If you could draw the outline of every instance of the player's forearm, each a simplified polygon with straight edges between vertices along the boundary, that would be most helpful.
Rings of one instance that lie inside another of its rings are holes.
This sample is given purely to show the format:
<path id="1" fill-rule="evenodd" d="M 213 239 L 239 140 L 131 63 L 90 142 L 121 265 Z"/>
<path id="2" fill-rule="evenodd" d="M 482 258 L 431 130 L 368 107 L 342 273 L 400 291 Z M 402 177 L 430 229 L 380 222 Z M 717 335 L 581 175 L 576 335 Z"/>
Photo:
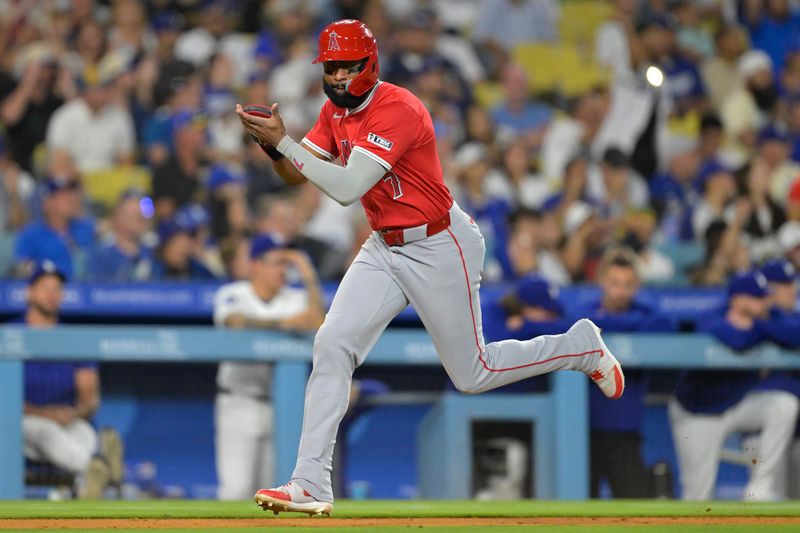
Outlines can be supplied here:
<path id="1" fill-rule="evenodd" d="M 351 155 L 346 168 L 319 159 L 287 135 L 279 142 L 277 149 L 286 156 L 286 161 L 293 166 L 324 193 L 342 205 L 349 205 L 357 200 L 382 178 L 386 171 L 381 165 L 367 156 L 355 151 Z"/>
<path id="2" fill-rule="evenodd" d="M 302 183 L 306 181 L 306 178 L 288 159 L 284 158 L 277 161 L 273 162 L 273 167 L 278 175 L 286 182 L 293 185 Z"/>

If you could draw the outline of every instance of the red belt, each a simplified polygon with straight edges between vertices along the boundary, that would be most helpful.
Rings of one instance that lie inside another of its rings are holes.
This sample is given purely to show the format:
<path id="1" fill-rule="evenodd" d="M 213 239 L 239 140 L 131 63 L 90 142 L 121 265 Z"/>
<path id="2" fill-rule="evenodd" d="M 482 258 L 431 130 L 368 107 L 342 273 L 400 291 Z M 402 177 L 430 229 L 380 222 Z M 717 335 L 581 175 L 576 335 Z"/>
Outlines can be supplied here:
<path id="1" fill-rule="evenodd" d="M 441 218 L 420 226 L 409 228 L 376 230 L 386 244 L 390 246 L 399 246 L 434 235 L 448 228 L 450 224 L 450 216 L 448 212 Z"/>

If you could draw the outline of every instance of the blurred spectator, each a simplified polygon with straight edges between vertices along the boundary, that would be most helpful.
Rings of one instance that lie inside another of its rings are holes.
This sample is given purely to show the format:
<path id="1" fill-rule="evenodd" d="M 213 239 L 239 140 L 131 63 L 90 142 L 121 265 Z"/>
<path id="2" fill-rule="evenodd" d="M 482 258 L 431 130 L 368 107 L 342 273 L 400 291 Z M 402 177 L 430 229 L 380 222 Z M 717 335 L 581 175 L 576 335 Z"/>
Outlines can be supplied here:
<path id="1" fill-rule="evenodd" d="M 707 106 L 706 91 L 697 67 L 694 63 L 680 55 L 676 42 L 675 29 L 668 19 L 656 17 L 642 22 L 637 29 L 643 50 L 643 65 L 653 64 L 661 68 L 665 76 L 662 92 L 668 99 L 672 114 L 681 117 L 690 112 L 703 112 Z"/>
<path id="2" fill-rule="evenodd" d="M 500 168 L 492 170 L 487 178 L 487 190 L 491 196 L 502 198 L 512 205 L 532 209 L 538 209 L 551 194 L 550 184 L 541 176 L 534 171 L 532 152 L 526 140 L 520 138 L 511 143 L 505 150 L 502 156 Z"/>
<path id="3" fill-rule="evenodd" d="M 747 21 L 753 43 L 753 47 L 765 51 L 771 59 L 776 71 L 780 71 L 786 58 L 786 51 L 800 49 L 800 12 L 787 0 L 766 0 L 761 8 L 762 2 L 745 2 Z"/>
<path id="4" fill-rule="evenodd" d="M 22 424 L 25 457 L 33 461 L 50 463 L 78 477 L 79 497 L 89 499 L 102 498 L 105 487 L 111 482 L 118 484 L 122 481 L 122 443 L 114 430 L 105 430 L 100 440 L 91 420 L 100 404 L 100 382 L 96 362 L 55 362 L 33 361 L 24 364 L 25 392 Z M 32 328 L 51 328 L 58 325 L 60 308 L 64 298 L 63 287 L 65 275 L 53 262 L 45 261 L 36 265 L 28 282 L 27 307 L 24 317 L 18 321 Z"/>
<path id="5" fill-rule="evenodd" d="M 20 230 L 15 244 L 14 257 L 17 275 L 25 275 L 30 272 L 31 264 L 47 260 L 51 260 L 66 277 L 82 274 L 85 256 L 94 246 L 94 221 L 88 218 L 81 218 L 82 204 L 82 191 L 78 181 L 56 177 L 50 177 L 43 183 L 42 219 L 31 222 Z"/>
<path id="6" fill-rule="evenodd" d="M 202 79 L 190 64 L 183 62 L 175 62 L 161 66 L 158 75 L 158 80 L 154 88 L 154 104 L 158 107 L 143 126 L 142 136 L 145 152 L 145 160 L 151 167 L 155 168 L 164 163 L 174 151 L 173 127 L 176 116 L 181 113 L 197 112 L 200 108 L 203 96 Z"/>
<path id="7" fill-rule="evenodd" d="M 707 227 L 704 237 L 705 255 L 702 264 L 691 266 L 689 278 L 693 285 L 714 286 L 723 285 L 732 274 L 748 270 L 751 265 L 749 251 L 741 237 L 741 223 L 734 222 L 729 224 L 721 220 L 716 220 Z M 750 215 L 744 213 L 747 209 L 742 209 L 742 219 Z"/>
<path id="8" fill-rule="evenodd" d="M 587 188 L 587 195 L 590 202 L 597 206 L 604 217 L 617 218 L 623 215 L 627 209 L 647 207 L 649 196 L 648 187 L 642 178 L 631 169 L 628 157 L 618 148 L 609 146 L 604 153 L 600 166 L 591 166 L 588 173 Z"/>
<path id="9" fill-rule="evenodd" d="M 701 166 L 701 156 L 695 149 L 684 152 L 678 153 L 669 160 L 666 172 L 655 175 L 649 183 L 650 191 L 650 202 L 659 218 L 659 239 L 666 243 L 672 243 L 693 238 L 691 226 L 691 215 L 693 207 L 697 200 L 698 192 L 694 184 L 695 179 Z"/>
<path id="10" fill-rule="evenodd" d="M 181 111 L 172 117 L 171 124 L 174 147 L 174 151 L 165 162 L 154 169 L 153 176 L 153 195 L 157 219 L 162 220 L 174 215 L 180 207 L 192 201 L 201 201 L 204 195 L 202 187 L 205 168 L 205 153 L 207 148 L 206 133 L 207 120 L 204 114 L 188 111 Z"/>
<path id="11" fill-rule="evenodd" d="M 90 281 L 131 282 L 149 280 L 153 267 L 153 251 L 152 243 L 148 242 L 149 218 L 153 216 L 152 200 L 138 191 L 130 190 L 122 194 L 116 206 L 111 219 L 111 231 L 104 236 L 90 257 L 85 278 Z"/>
<path id="12" fill-rule="evenodd" d="M 108 49 L 107 42 L 106 29 L 100 21 L 90 18 L 83 22 L 77 30 L 74 51 L 68 51 L 64 58 L 65 65 L 68 66 L 72 74 L 76 77 L 89 70 L 97 68 Z"/>
<path id="13" fill-rule="evenodd" d="M 281 103 L 281 115 L 290 134 L 295 133 L 299 136 L 304 135 L 317 119 L 317 114 L 314 110 L 318 109 L 327 98 L 322 91 L 319 76 L 318 65 L 312 64 L 316 51 L 312 47 L 311 41 L 306 34 L 300 34 L 293 37 L 291 42 L 287 44 L 285 61 L 271 70 L 269 80 L 270 93 L 268 98 Z M 237 126 L 241 128 L 235 113 L 232 118 L 237 122 Z M 267 102 L 267 100 L 255 100 L 255 102 Z"/>
<path id="14" fill-rule="evenodd" d="M 609 19 L 598 28 L 595 38 L 594 52 L 596 61 L 601 65 L 610 67 L 615 77 L 623 80 L 632 76 L 639 63 L 641 54 L 641 47 L 635 27 L 637 0 L 614 0 L 614 10 Z"/>
<path id="15" fill-rule="evenodd" d="M 790 393 L 778 390 L 759 390 L 758 372 L 732 371 L 693 371 L 681 373 L 676 386 L 676 398 L 669 402 L 669 416 L 680 469 L 680 478 L 683 500 L 712 500 L 723 442 L 735 431 L 760 431 L 760 445 L 758 451 L 750 451 L 753 467 L 743 495 L 744 500 L 778 500 L 786 497 L 781 492 L 788 447 L 793 437 L 798 411 L 798 398 Z M 731 277 L 728 287 L 729 301 L 724 315 L 699 325 L 699 330 L 710 334 L 725 346 L 737 351 L 746 350 L 763 342 L 764 336 L 760 323 L 768 314 L 768 282 L 759 271 Z"/>
<path id="16" fill-rule="evenodd" d="M 152 280 L 210 280 L 215 278 L 209 268 L 194 257 L 196 250 L 193 232 L 192 223 L 186 214 L 182 213 L 160 222 L 158 227 L 159 245 L 156 252 L 152 276 Z"/>
<path id="17" fill-rule="evenodd" d="M 492 119 L 498 130 L 498 134 L 507 138 L 515 138 L 522 137 L 529 148 L 538 150 L 553 114 L 551 108 L 547 105 L 531 98 L 531 90 L 527 71 L 517 63 L 508 63 L 503 70 L 502 78 L 504 91 L 504 98 L 492 109 Z"/>
<path id="18" fill-rule="evenodd" d="M 509 236 L 505 247 L 498 250 L 498 259 L 503 267 L 505 279 L 521 279 L 534 272 L 549 282 L 560 286 L 569 284 L 570 277 L 563 264 L 559 247 L 562 239 L 561 229 L 553 213 L 542 214 L 523 208 L 519 208 L 509 214 Z"/>
<path id="19" fill-rule="evenodd" d="M 558 38 L 557 28 L 561 13 L 559 3 L 554 0 L 492 0 L 481 3 L 472 33 L 472 37 L 487 68 L 496 79 L 515 46 L 522 44 L 540 42 L 555 42 Z"/>
<path id="20" fill-rule="evenodd" d="M 16 231 L 27 222 L 30 216 L 29 203 L 35 191 L 35 184 L 33 178 L 12 159 L 7 151 L 6 139 L 0 135 L 0 234 Z M 0 271 L 0 275 L 6 274 Z"/>
<path id="21" fill-rule="evenodd" d="M 21 64 L 20 75 L 16 78 L 10 73 L 0 69 L 0 120 L 5 126 L 10 156 L 21 168 L 30 173 L 34 173 L 34 164 L 33 157 L 36 147 L 45 140 L 49 121 L 54 112 L 63 104 L 66 97 L 64 77 L 69 75 L 65 68 L 60 67 L 54 55 L 44 45 L 31 45 L 17 53 Z"/>
<path id="22" fill-rule="evenodd" d="M 735 178 L 731 170 L 713 161 L 704 165 L 700 170 L 695 181 L 696 188 L 701 192 L 702 196 L 695 206 L 692 216 L 692 229 L 695 239 L 701 239 L 705 234 L 706 230 L 713 221 L 717 220 L 732 221 L 735 213 L 733 202 L 737 192 Z M 748 219 L 750 215 L 749 209 L 746 213 L 741 213 L 742 223 Z M 744 210 L 744 202 L 739 209 Z"/>
<path id="23" fill-rule="evenodd" d="M 436 49 L 437 37 L 440 30 L 434 11 L 427 9 L 422 9 L 411 13 L 395 38 L 397 44 L 391 56 L 382 62 L 382 76 L 386 81 L 404 86 L 409 84 L 414 78 L 433 72 L 441 76 L 443 82 L 439 90 L 440 97 L 444 102 L 457 106 L 461 113 L 472 103 L 472 90 L 460 70 Z M 430 103 L 423 99 L 426 106 Z"/>
<path id="24" fill-rule="evenodd" d="M 335 250 L 327 243 L 317 238 L 305 235 L 303 230 L 313 212 L 304 206 L 303 188 L 297 188 L 280 194 L 261 197 L 256 208 L 253 224 L 253 230 L 255 234 L 275 234 L 289 247 L 303 251 L 308 255 L 319 274 L 321 278 L 326 279 L 341 273 L 340 258 Z"/>
<path id="25" fill-rule="evenodd" d="M 730 147 L 725 138 L 723 125 L 717 114 L 712 112 L 709 112 L 702 115 L 700 119 L 700 128 L 698 142 L 697 146 L 695 150 L 699 157 L 701 163 L 717 162 L 729 168 L 740 168 L 744 162 L 743 157 Z"/>
<path id="26" fill-rule="evenodd" d="M 800 96 L 796 96 L 789 100 L 787 115 L 787 119 L 788 133 L 793 144 L 791 157 L 796 162 L 800 163 Z"/>
<path id="27" fill-rule="evenodd" d="M 233 79 L 233 72 L 234 68 L 230 58 L 223 54 L 215 54 L 210 59 L 207 80 L 203 100 L 203 108 L 209 119 L 207 131 L 209 140 L 209 147 L 218 159 L 236 161 L 240 158 L 244 148 L 241 123 L 235 113 L 230 112 L 235 106 L 237 98 L 234 90 Z"/>
<path id="28" fill-rule="evenodd" d="M 609 96 L 607 91 L 598 89 L 587 92 L 572 99 L 568 105 L 568 115 L 557 117 L 546 130 L 541 149 L 541 167 L 546 178 L 557 182 L 564 172 L 567 163 L 577 155 L 583 153 L 594 152 L 595 148 L 594 144 L 609 111 Z M 617 131 L 615 136 L 619 137 L 621 132 Z M 628 114 L 632 113 L 629 107 Z"/>
<path id="29" fill-rule="evenodd" d="M 156 37 L 155 47 L 152 52 L 156 61 L 160 64 L 172 62 L 176 59 L 175 54 L 175 46 L 184 26 L 185 20 L 182 14 L 175 11 L 166 10 L 161 12 L 152 19 L 152 28 Z"/>
<path id="30" fill-rule="evenodd" d="M 752 208 L 752 212 L 743 229 L 748 239 L 748 245 L 752 258 L 757 262 L 761 262 L 764 258 L 772 257 L 780 252 L 776 237 L 777 230 L 786 221 L 786 214 L 784 208 L 769 195 L 770 182 L 771 178 L 768 165 L 762 157 L 756 157 L 751 160 L 749 168 L 746 173 L 746 189 L 747 197 Z"/>
<path id="31" fill-rule="evenodd" d="M 487 340 L 515 339 L 526 340 L 542 335 L 557 334 L 565 332 L 571 325 L 563 315 L 563 308 L 559 298 L 559 289 L 538 274 L 529 274 L 515 282 L 513 290 L 496 301 L 490 303 L 483 316 L 484 334 Z"/>
<path id="32" fill-rule="evenodd" d="M 756 157 L 762 161 L 768 175 L 769 190 L 773 200 L 781 205 L 785 205 L 791 185 L 800 175 L 800 164 L 790 159 L 792 147 L 790 138 L 782 128 L 769 126 L 758 132 L 758 149 Z"/>
<path id="33" fill-rule="evenodd" d="M 246 197 L 247 177 L 238 168 L 234 168 L 230 165 L 217 164 L 210 169 L 207 185 L 209 192 L 209 201 L 211 224 L 211 238 L 217 242 L 227 237 L 246 235 L 249 228 L 249 215 Z"/>
<path id="34" fill-rule="evenodd" d="M 233 236 L 222 240 L 219 244 L 220 257 L 226 274 L 226 279 L 231 281 L 246 279 L 250 276 L 250 256 L 251 238 L 244 236 Z"/>
<path id="35" fill-rule="evenodd" d="M 108 45 L 110 50 L 114 50 L 122 53 L 129 57 L 134 57 L 143 55 L 155 49 L 156 45 L 156 39 L 152 31 L 150 30 L 144 3 L 140 0 L 114 0 L 112 7 L 112 23 L 108 36 Z"/>
<path id="36" fill-rule="evenodd" d="M 589 391 L 590 414 L 591 486 L 591 497 L 600 496 L 600 485 L 603 480 L 607 481 L 615 498 L 635 498 L 652 497 L 654 493 L 653 478 L 644 463 L 641 452 L 642 434 L 644 419 L 644 399 L 650 378 L 642 372 L 629 370 L 626 374 L 626 392 L 623 398 L 611 404 L 602 401 L 601 396 Z M 601 296 L 574 309 L 574 317 L 589 318 L 605 331 L 616 332 L 667 332 L 677 330 L 674 321 L 665 316 L 658 314 L 653 305 L 637 297 L 641 281 L 636 268 L 637 259 L 633 251 L 622 249 L 611 249 L 604 257 L 598 272 L 598 280 L 601 290 Z"/>
<path id="37" fill-rule="evenodd" d="M 497 279 L 501 274 L 499 266 L 496 262 L 498 251 L 503 248 L 507 238 L 506 219 L 511 206 L 504 200 L 491 195 L 487 183 L 491 162 L 488 158 L 488 149 L 483 145 L 476 143 L 467 143 L 460 148 L 455 156 L 455 166 L 459 177 L 458 188 L 454 193 L 454 197 L 463 210 L 474 218 L 476 222 L 481 228 L 481 232 L 484 237 L 486 246 L 486 269 L 485 276 L 489 279 Z"/>
<path id="38" fill-rule="evenodd" d="M 737 66 L 741 83 L 736 90 L 732 91 L 724 101 L 720 109 L 720 115 L 727 134 L 738 143 L 739 150 L 745 154 L 749 154 L 756 143 L 757 132 L 770 121 L 775 110 L 778 99 L 778 93 L 773 74 L 773 64 L 767 54 L 760 50 L 749 50 L 740 57 Z"/>
<path id="39" fill-rule="evenodd" d="M 175 44 L 175 57 L 180 60 L 188 62 L 198 67 L 205 66 L 214 53 L 227 55 L 236 68 L 234 72 L 235 85 L 240 85 L 247 79 L 248 69 L 252 67 L 252 43 L 249 37 L 233 31 L 232 26 L 237 11 L 234 0 L 205 0 L 200 4 L 199 23 L 196 27 L 182 33 L 178 38 Z"/>
<path id="40" fill-rule="evenodd" d="M 251 211 L 255 211 L 260 198 L 264 195 L 283 192 L 290 187 L 274 170 L 271 159 L 265 154 L 258 143 L 253 142 L 248 134 L 245 143 L 245 148 L 243 164 L 243 168 L 247 181 L 247 200 Z"/>
<path id="41" fill-rule="evenodd" d="M 217 473 L 219 481 L 218 497 L 222 500 L 241 500 L 247 498 L 259 487 L 272 485 L 275 461 L 273 444 L 274 416 L 270 399 L 272 392 L 272 364 L 262 363 L 222 362 L 219 366 L 216 383 L 218 389 L 215 408 L 215 434 Z M 287 249 L 271 236 L 262 234 L 253 238 L 250 253 L 249 279 L 235 281 L 219 288 L 214 301 L 214 322 L 216 326 L 241 329 L 284 330 L 313 332 L 322 324 L 324 316 L 324 301 L 316 274 L 307 257 L 302 252 Z M 286 278 L 287 267 L 296 269 L 304 286 L 300 288 L 288 286 Z"/>
<path id="42" fill-rule="evenodd" d="M 675 268 L 671 258 L 657 249 L 653 244 L 653 239 L 656 223 L 655 213 L 649 209 L 639 209 L 626 212 L 622 219 L 621 228 L 623 234 L 620 242 L 636 254 L 636 269 L 643 283 L 664 283 L 672 281 L 675 273 Z"/>
<path id="43" fill-rule="evenodd" d="M 50 153 L 49 169 L 53 172 L 61 174 L 76 171 L 83 174 L 134 163 L 135 129 L 128 110 L 118 107 L 111 102 L 111 86 L 121 73 L 120 65 L 111 61 L 95 69 L 84 71 L 78 82 L 80 95 L 62 106 L 52 115 L 47 132 L 47 146 Z"/>
<path id="44" fill-rule="evenodd" d="M 724 26 L 717 31 L 715 38 L 715 44 L 716 54 L 712 57 L 705 59 L 701 66 L 702 77 L 712 106 L 716 111 L 720 111 L 724 103 L 731 94 L 741 84 L 738 61 L 747 48 L 747 37 L 744 29 L 739 26 Z"/>
<path id="45" fill-rule="evenodd" d="M 690 61 L 697 64 L 714 53 L 714 43 L 707 26 L 703 20 L 703 9 L 698 3 L 688 0 L 676 0 L 670 4 L 677 24 L 676 41 L 680 53 Z"/>

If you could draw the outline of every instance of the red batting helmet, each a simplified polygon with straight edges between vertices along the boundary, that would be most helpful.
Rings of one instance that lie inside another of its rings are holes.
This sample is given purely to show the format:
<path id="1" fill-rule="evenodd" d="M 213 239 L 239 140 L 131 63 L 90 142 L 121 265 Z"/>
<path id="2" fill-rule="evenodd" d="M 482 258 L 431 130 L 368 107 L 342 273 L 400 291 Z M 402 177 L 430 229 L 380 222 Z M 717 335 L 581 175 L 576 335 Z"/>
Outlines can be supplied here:
<path id="1" fill-rule="evenodd" d="M 313 64 L 328 61 L 353 61 L 366 59 L 366 64 L 360 73 L 347 84 L 347 92 L 354 96 L 361 96 L 372 88 L 377 81 L 379 71 L 377 42 L 369 28 L 362 21 L 351 19 L 343 19 L 327 25 L 319 35 L 319 53 Z"/>

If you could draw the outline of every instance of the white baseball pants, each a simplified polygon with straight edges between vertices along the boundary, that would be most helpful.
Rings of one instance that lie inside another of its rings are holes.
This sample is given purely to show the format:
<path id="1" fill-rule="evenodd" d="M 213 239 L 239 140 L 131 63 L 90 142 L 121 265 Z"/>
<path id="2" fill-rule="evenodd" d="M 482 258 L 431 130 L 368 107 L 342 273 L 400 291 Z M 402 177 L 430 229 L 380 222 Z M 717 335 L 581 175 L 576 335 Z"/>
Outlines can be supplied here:
<path id="1" fill-rule="evenodd" d="M 483 345 L 479 291 L 485 246 L 477 225 L 455 203 L 450 211 L 451 223 L 449 228 L 425 239 L 398 246 L 387 246 L 375 232 L 367 240 L 343 279 L 324 322 L 315 338 L 312 370 L 306 390 L 303 427 L 296 467 L 292 477 L 318 501 L 333 502 L 331 482 L 332 458 L 337 428 L 347 408 L 352 373 L 363 361 L 390 321 L 411 302 L 431 337 L 444 367 L 456 387 L 463 392 L 480 393 L 523 379 L 557 370 L 590 371 L 597 367 L 601 347 L 588 326 L 573 328 L 563 335 L 545 336 L 526 341 L 509 340 Z"/>
<path id="2" fill-rule="evenodd" d="M 97 448 L 98 442 L 96 431 L 86 420 L 79 418 L 64 427 L 51 419 L 32 415 L 23 415 L 23 426 L 24 456 L 31 460 L 51 463 L 76 475 L 83 474 Z"/>
<path id="3" fill-rule="evenodd" d="M 739 402 L 721 414 L 715 415 L 698 414 L 689 412 L 674 398 L 669 403 L 668 410 L 680 471 L 682 498 L 688 500 L 713 500 L 721 450 L 727 437 L 734 431 L 760 432 L 758 450 L 752 450 L 753 467 L 743 496 L 744 500 L 767 501 L 785 499 L 785 479 L 789 446 L 792 440 L 800 403 L 795 395 L 784 391 L 759 391 L 749 393 Z"/>
<path id="4" fill-rule="evenodd" d="M 272 486 L 274 476 L 273 405 L 268 401 L 234 393 L 218 393 L 215 402 L 215 447 L 218 484 L 218 500 L 240 500 L 249 499 L 260 488 Z"/>

